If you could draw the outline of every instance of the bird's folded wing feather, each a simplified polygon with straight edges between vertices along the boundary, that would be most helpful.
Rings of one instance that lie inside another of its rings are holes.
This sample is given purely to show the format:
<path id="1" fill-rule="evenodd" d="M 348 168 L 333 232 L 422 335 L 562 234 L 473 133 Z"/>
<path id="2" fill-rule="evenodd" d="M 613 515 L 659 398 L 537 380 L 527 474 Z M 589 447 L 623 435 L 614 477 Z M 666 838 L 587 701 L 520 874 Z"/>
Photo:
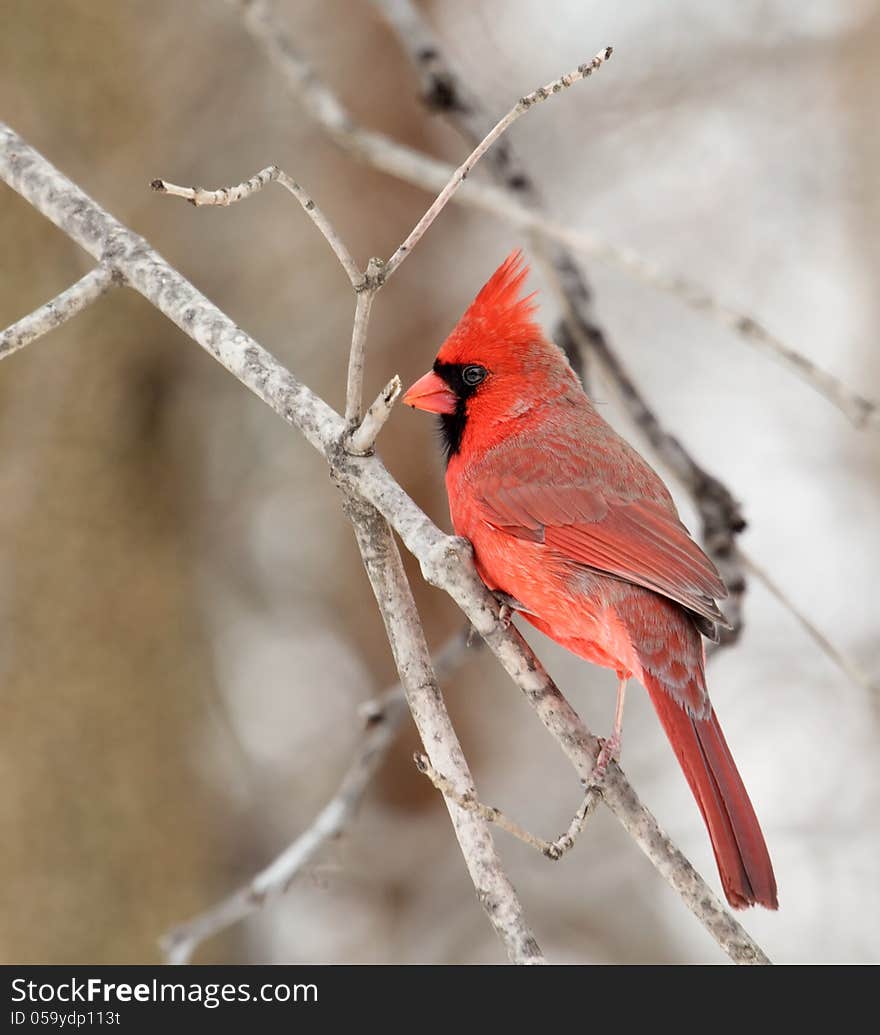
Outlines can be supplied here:
<path id="1" fill-rule="evenodd" d="M 556 485 L 536 484 L 512 486 L 482 484 L 478 504 L 484 522 L 515 537 L 541 542 L 568 561 L 643 586 L 673 600 L 712 622 L 728 625 L 714 601 L 726 597 L 728 592 L 711 560 L 690 537 L 686 528 L 671 511 L 655 500 L 609 500 L 587 484 Z"/>

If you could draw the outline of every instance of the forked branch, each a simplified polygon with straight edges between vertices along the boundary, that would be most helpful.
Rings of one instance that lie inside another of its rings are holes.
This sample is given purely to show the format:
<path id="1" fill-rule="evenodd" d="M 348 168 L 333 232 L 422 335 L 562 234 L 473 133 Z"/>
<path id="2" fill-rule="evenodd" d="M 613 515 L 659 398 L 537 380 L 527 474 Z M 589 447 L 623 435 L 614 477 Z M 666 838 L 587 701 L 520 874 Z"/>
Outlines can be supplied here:
<path id="1" fill-rule="evenodd" d="M 360 457 L 347 452 L 343 444 L 349 432 L 346 422 L 154 252 L 145 241 L 113 219 L 7 127 L 0 127 L 0 176 L 95 257 L 111 263 L 135 290 L 141 293 L 290 424 L 297 426 L 309 442 L 327 458 L 334 476 L 349 498 L 371 504 L 397 530 L 407 547 L 419 558 L 427 578 L 450 592 L 516 682 L 584 780 L 591 775 L 599 745 L 556 688 L 519 634 L 499 621 L 498 604 L 476 575 L 467 544 L 441 533 L 402 490 L 375 455 Z M 645 852 L 732 959 L 738 962 L 768 963 L 766 956 L 725 908 L 643 807 L 617 765 L 609 765 L 602 796 Z"/>

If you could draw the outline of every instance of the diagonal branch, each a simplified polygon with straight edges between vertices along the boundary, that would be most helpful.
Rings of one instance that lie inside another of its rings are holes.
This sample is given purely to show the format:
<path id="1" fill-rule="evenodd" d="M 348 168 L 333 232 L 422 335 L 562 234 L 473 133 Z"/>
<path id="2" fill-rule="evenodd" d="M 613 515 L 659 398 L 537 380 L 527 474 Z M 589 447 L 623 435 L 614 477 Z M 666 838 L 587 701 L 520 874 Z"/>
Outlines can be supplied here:
<path id="1" fill-rule="evenodd" d="M 337 460 L 347 456 L 343 445 L 348 429 L 344 419 L 300 382 L 150 248 L 146 241 L 115 220 L 6 126 L 0 122 L 0 176 L 84 248 L 125 276 L 129 285 L 143 295 L 292 425 L 327 458 L 335 476 Z M 372 577 L 390 580 L 378 594 L 386 623 L 393 623 L 398 641 L 412 638 L 401 675 L 425 749 L 439 751 L 438 762 L 462 790 L 473 784 L 435 682 L 415 610 L 406 608 L 412 598 L 390 533 L 357 488 L 343 487 L 362 550 L 371 541 L 376 549 L 385 548 L 386 569 L 372 573 L 368 556 L 364 556 Z M 519 962 L 539 962 L 540 952 L 526 925 L 519 902 L 501 866 L 485 821 L 454 806 L 453 824 L 481 901 L 511 958 Z"/>
<path id="2" fill-rule="evenodd" d="M 466 542 L 443 534 L 403 491 L 376 455 L 361 457 L 348 454 L 340 444 L 347 429 L 344 419 L 291 373 L 163 259 L 141 237 L 118 222 L 5 125 L 0 122 L 0 177 L 84 249 L 121 271 L 132 288 L 144 296 L 284 420 L 299 429 L 308 442 L 326 458 L 337 481 L 377 508 L 420 562 L 425 575 L 453 597 L 516 683 L 584 781 L 590 776 L 599 749 L 598 741 L 585 727 L 518 632 L 499 620 L 499 605 L 478 577 Z M 726 909 L 640 801 L 618 766 L 611 764 L 606 773 L 602 797 L 652 862 L 731 959 L 739 963 L 768 963 L 767 956 Z"/>
<path id="3" fill-rule="evenodd" d="M 380 514 L 359 495 L 356 489 L 339 479 L 364 563 L 380 609 L 413 717 L 432 764 L 447 772 L 449 794 L 444 795 L 478 897 L 514 963 L 545 962 L 537 943 L 529 930 L 515 892 L 502 867 L 484 816 L 458 804 L 464 798 L 476 798 L 473 782 L 437 686 L 415 605 L 390 528 Z M 369 320 L 374 297 L 409 254 L 464 181 L 468 173 L 510 125 L 529 108 L 588 76 L 611 55 L 609 47 L 588 64 L 521 99 L 491 130 L 452 177 L 388 263 L 373 257 L 362 277 L 351 277 L 357 297 L 350 352 L 345 418 L 350 433 L 341 445 L 357 454 L 367 433 L 361 423 L 362 391 Z M 228 204 L 253 194 L 281 173 L 271 167 L 240 186 L 210 192 L 153 181 L 153 188 L 183 196 L 195 204 Z M 328 239 L 337 240 L 345 257 L 349 254 L 331 224 L 315 222 Z"/>
<path id="4" fill-rule="evenodd" d="M 512 124 L 532 107 L 567 88 L 578 81 L 589 76 L 611 57 L 613 50 L 609 45 L 601 51 L 588 63 L 582 64 L 574 71 L 522 97 L 513 108 L 477 140 L 474 150 L 455 172 L 441 192 L 388 262 L 386 272 L 389 277 L 405 258 L 465 180 L 473 167 Z"/>
<path id="5" fill-rule="evenodd" d="M 371 258 L 363 276 L 357 269 L 339 235 L 303 189 L 276 166 L 270 166 L 239 184 L 214 190 L 197 187 L 183 187 L 155 178 L 150 185 L 156 191 L 185 199 L 197 206 L 226 206 L 253 196 L 271 182 L 279 182 L 297 198 L 335 251 L 357 292 L 357 298 L 350 353 L 345 415 L 349 426 L 354 430 L 360 422 L 367 332 L 372 304 L 376 294 L 400 266 L 459 189 L 470 172 L 515 121 L 533 107 L 588 77 L 612 56 L 612 47 L 605 47 L 589 62 L 524 96 L 478 140 L 472 152 L 448 178 L 434 201 L 388 260 Z M 265 27 L 267 16 L 260 0 L 253 0 L 245 5 L 251 21 Z M 301 73 L 300 64 L 289 48 L 284 48 L 285 62 Z M 320 109 L 326 113 L 328 107 L 325 102 Z M 313 77 L 305 79 L 314 86 Z"/>
<path id="6" fill-rule="evenodd" d="M 77 315 L 99 298 L 122 283 L 122 277 L 107 265 L 101 264 L 92 270 L 70 287 L 30 314 L 22 318 L 0 333 L 0 361 Z"/>
<path id="7" fill-rule="evenodd" d="M 385 691 L 364 709 L 364 731 L 338 789 L 308 827 L 266 867 L 245 884 L 208 910 L 168 931 L 159 942 L 167 963 L 187 964 L 200 944 L 262 908 L 265 904 L 286 892 L 296 878 L 328 842 L 343 833 L 352 823 L 367 791 L 395 739 L 408 712 L 403 687 L 399 682 Z M 466 636 L 459 634 L 446 643 L 437 656 L 433 666 L 439 679 L 447 675 L 462 663 L 467 653 Z"/>

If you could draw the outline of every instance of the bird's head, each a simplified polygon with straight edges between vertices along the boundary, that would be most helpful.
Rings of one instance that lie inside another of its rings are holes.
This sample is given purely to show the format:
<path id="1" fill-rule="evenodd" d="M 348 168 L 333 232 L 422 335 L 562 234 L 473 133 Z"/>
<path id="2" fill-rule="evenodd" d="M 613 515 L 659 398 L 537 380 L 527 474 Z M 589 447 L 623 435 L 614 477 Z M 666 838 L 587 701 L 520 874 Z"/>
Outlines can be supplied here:
<path id="1" fill-rule="evenodd" d="M 569 391 L 577 382 L 560 349 L 548 342 L 533 318 L 536 307 L 533 294 L 521 297 L 521 289 L 529 270 L 518 250 L 506 259 L 481 290 L 439 350 L 432 369 L 409 388 L 404 397 L 405 404 L 439 415 L 447 458 L 460 451 L 466 430 L 485 443 L 513 420 L 524 418 L 559 387 Z"/>

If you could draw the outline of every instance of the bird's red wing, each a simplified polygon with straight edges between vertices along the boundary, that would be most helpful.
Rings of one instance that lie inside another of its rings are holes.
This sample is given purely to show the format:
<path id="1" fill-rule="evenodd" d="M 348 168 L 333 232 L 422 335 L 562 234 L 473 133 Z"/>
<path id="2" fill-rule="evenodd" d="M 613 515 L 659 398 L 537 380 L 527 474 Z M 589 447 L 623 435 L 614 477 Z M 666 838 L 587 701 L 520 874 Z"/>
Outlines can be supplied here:
<path id="1" fill-rule="evenodd" d="M 608 500 L 587 484 L 559 486 L 545 485 L 500 486 L 487 494 L 483 484 L 479 503 L 483 519 L 492 526 L 517 537 L 541 542 L 564 559 L 642 586 L 667 597 L 715 623 L 728 624 L 714 602 L 727 596 L 727 591 L 715 567 L 674 514 L 655 500 Z"/>

